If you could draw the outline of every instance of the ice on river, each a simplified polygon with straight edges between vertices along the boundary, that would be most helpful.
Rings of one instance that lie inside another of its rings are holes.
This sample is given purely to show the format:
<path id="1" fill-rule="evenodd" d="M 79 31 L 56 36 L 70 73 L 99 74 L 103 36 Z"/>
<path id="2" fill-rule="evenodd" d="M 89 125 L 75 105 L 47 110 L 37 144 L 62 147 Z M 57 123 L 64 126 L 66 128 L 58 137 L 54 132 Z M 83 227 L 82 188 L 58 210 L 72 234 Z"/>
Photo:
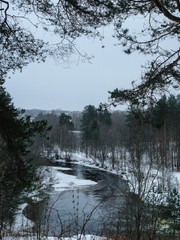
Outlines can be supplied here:
<path id="1" fill-rule="evenodd" d="M 67 174 L 61 172 L 61 170 L 71 170 L 71 168 L 55 167 L 41 167 L 40 170 L 40 174 L 42 178 L 42 182 L 41 183 L 43 187 L 43 188 L 49 185 L 50 184 L 53 188 L 54 192 L 59 192 L 67 190 L 71 190 L 74 188 L 90 186 L 97 184 L 98 183 L 90 180 L 88 180 L 80 179 L 75 176 L 74 176 Z M 14 232 L 19 232 L 23 230 L 23 229 L 32 228 L 33 224 L 33 222 L 26 218 L 23 213 L 23 209 L 25 208 L 27 204 L 23 204 L 19 206 L 19 210 L 16 215 L 14 225 L 13 223 L 12 230 Z M 28 195 L 34 198 L 33 195 L 37 195 L 37 191 L 33 191 L 35 192 Z M 36 196 L 36 201 L 38 201 L 38 199 Z M 3 239 L 7 239 L 9 238 L 5 238 Z M 50 239 L 51 238 L 47 239 L 50 240 Z"/>
<path id="2" fill-rule="evenodd" d="M 50 170 L 54 180 L 53 179 L 52 187 L 53 187 L 55 192 L 63 191 L 66 190 L 70 190 L 77 187 L 91 186 L 97 184 L 97 182 L 90 180 L 80 179 L 75 176 L 67 174 L 61 172 L 61 170 L 72 170 L 70 169 L 59 167 L 50 167 Z"/>

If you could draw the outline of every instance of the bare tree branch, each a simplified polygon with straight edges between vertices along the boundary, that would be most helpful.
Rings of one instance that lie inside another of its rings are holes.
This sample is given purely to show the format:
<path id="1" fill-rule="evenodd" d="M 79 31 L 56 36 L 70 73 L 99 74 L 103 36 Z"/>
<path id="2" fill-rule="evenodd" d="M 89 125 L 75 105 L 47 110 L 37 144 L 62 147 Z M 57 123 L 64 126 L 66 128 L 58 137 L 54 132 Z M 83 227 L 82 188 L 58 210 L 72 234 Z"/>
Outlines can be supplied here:
<path id="1" fill-rule="evenodd" d="M 8 26 L 7 21 L 7 12 L 9 8 L 9 2 L 8 2 L 4 0 L 0 0 L 1 3 L 5 3 L 7 6 L 5 10 L 3 9 L 1 10 L 4 10 L 5 17 L 4 18 L 4 24 L 5 22 Z"/>
<path id="2" fill-rule="evenodd" d="M 180 17 L 177 17 L 171 14 L 159 1 L 160 0 L 154 0 L 155 5 L 158 7 L 158 8 L 164 15 L 165 16 L 169 19 L 175 22 L 180 23 Z"/>

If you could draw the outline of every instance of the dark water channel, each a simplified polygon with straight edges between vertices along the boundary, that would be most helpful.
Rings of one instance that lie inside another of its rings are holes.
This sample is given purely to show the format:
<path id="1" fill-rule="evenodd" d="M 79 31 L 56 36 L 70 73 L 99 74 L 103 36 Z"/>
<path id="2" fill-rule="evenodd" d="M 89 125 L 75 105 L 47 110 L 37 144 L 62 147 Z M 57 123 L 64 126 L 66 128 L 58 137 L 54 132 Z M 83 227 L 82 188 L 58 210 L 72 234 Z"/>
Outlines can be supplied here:
<path id="1" fill-rule="evenodd" d="M 70 170 L 60 170 L 61 172 L 75 176 L 80 179 L 84 179 L 96 181 L 98 184 L 91 186 L 85 186 L 61 192 L 54 192 L 52 188 L 47 198 L 40 203 L 28 205 L 24 212 L 27 217 L 35 222 L 35 228 L 46 234 L 65 235 L 80 233 L 82 232 L 86 234 L 99 234 L 103 233 L 108 234 L 118 229 L 118 222 L 121 217 L 121 210 L 123 209 L 124 201 L 123 193 L 128 187 L 126 182 L 122 178 L 122 177 L 108 172 L 68 162 L 54 163 L 53 166 L 58 166 L 72 169 Z"/>

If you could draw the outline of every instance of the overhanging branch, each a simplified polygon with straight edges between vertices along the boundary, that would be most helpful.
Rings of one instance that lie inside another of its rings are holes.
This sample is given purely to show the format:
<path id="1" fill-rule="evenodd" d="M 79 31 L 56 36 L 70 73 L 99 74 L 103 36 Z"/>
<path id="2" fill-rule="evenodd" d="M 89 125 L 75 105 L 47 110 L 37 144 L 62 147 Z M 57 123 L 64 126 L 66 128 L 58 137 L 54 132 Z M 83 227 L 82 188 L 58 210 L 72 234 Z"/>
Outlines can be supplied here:
<path id="1" fill-rule="evenodd" d="M 174 78 L 179 84 L 180 82 L 180 73 L 177 69 L 173 69 L 179 64 L 180 60 L 179 50 L 177 52 L 171 55 L 172 58 L 176 53 L 178 55 L 175 60 L 165 66 L 165 67 L 161 68 L 161 65 L 157 65 L 156 67 L 151 66 L 153 68 L 148 71 L 147 76 L 145 73 L 144 79 L 142 83 L 136 86 L 131 89 L 119 89 L 121 90 L 116 89 L 112 92 L 108 92 L 112 95 L 110 96 L 111 102 L 111 104 L 116 106 L 117 105 L 122 103 L 129 102 L 132 104 L 147 104 L 152 105 L 154 101 L 155 97 L 154 93 L 157 93 L 157 90 L 163 90 L 163 91 L 167 90 L 167 86 L 168 86 L 172 83 L 173 79 Z M 167 62 L 169 59 L 168 57 Z M 165 60 L 164 63 L 166 62 Z"/>
<path id="2" fill-rule="evenodd" d="M 171 14 L 163 5 L 163 4 L 160 3 L 159 0 L 154 0 L 155 5 L 158 7 L 158 8 L 164 15 L 165 16 L 169 19 L 175 22 L 180 23 L 180 17 L 177 17 Z M 178 1 L 177 1 L 178 3 L 180 2 Z"/>
<path id="3" fill-rule="evenodd" d="M 9 28 L 9 26 L 7 22 L 7 12 L 9 8 L 9 2 L 4 0 L 0 0 L 1 3 L 3 3 L 7 5 L 5 9 L 0 9 L 3 10 L 4 10 L 4 19 L 3 23 L 7 24 Z"/>

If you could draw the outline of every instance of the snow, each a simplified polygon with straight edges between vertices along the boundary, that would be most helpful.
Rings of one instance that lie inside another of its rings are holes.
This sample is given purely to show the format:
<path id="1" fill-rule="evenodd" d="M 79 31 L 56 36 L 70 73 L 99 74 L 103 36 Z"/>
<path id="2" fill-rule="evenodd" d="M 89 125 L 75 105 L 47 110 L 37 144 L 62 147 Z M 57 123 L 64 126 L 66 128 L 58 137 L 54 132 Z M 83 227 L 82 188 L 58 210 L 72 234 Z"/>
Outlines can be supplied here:
<path id="1" fill-rule="evenodd" d="M 50 167 L 50 171 L 52 171 L 52 174 L 54 178 L 54 183 L 52 184 L 52 188 L 53 186 L 55 192 L 65 191 L 66 190 L 70 190 L 74 188 L 80 187 L 84 187 L 91 186 L 97 184 L 97 182 L 89 180 L 79 179 L 75 176 L 74 176 L 67 174 L 61 172 L 60 170 L 64 169 L 61 167 Z M 66 169 L 68 168 L 63 168 Z"/>
<path id="2" fill-rule="evenodd" d="M 95 164 L 96 160 L 91 158 L 92 157 L 86 157 L 85 153 L 77 152 L 69 154 L 71 158 L 73 161 L 78 163 L 79 164 L 91 166 L 92 164 L 94 168 L 95 166 Z M 62 158 L 65 157 L 66 153 L 61 152 L 63 153 L 61 153 Z M 62 162 L 63 160 L 61 159 L 59 159 L 54 161 L 58 162 Z M 54 157 L 53 154 L 52 157 Z"/>
<path id="3" fill-rule="evenodd" d="M 91 186 L 97 184 L 97 182 L 89 180 L 80 179 L 75 176 L 74 176 L 61 172 L 61 170 L 66 171 L 73 170 L 70 168 L 47 166 L 48 167 L 41 167 L 39 170 L 39 172 L 41 180 L 40 184 L 41 186 L 41 190 L 44 189 L 46 189 L 48 185 L 49 185 L 54 188 L 55 193 L 56 192 L 59 192 L 68 190 L 72 190 L 74 188 L 78 188 Z M 34 197 L 32 196 L 38 194 L 36 190 L 28 196 Z M 34 198 L 38 201 L 38 197 Z"/>
<path id="4" fill-rule="evenodd" d="M 28 205 L 25 203 L 20 205 L 19 204 L 19 209 L 15 217 L 15 220 L 11 228 L 11 231 L 15 233 L 19 233 L 22 229 L 31 229 L 33 227 L 34 223 L 30 220 L 26 218 L 22 212 L 23 212 L 23 209 Z"/>
<path id="5" fill-rule="evenodd" d="M 41 187 L 39 190 L 44 190 L 50 185 L 53 189 L 54 193 L 70 190 L 77 188 L 82 188 L 91 186 L 97 184 L 97 182 L 89 180 L 80 179 L 75 176 L 64 173 L 64 171 L 69 171 L 73 169 L 69 168 L 57 167 L 53 167 L 47 166 L 49 167 L 42 167 L 38 170 L 41 176 Z M 79 164 L 90 167 L 97 168 L 104 171 L 109 171 L 115 174 L 121 174 L 123 170 L 117 169 L 112 169 L 111 164 L 107 162 L 103 169 L 98 159 L 93 159 L 89 157 L 87 159 L 84 153 L 71 153 L 71 158 L 75 164 Z M 33 222 L 26 218 L 22 213 L 27 204 L 21 204 L 16 216 L 15 222 L 12 227 L 14 233 L 18 232 L 19 233 L 24 229 L 28 229 L 33 227 Z M 156 169 L 151 169 L 149 172 L 148 166 L 144 166 L 144 173 L 149 174 L 150 178 L 148 180 L 145 184 L 147 193 L 149 193 L 153 185 L 154 184 L 158 185 L 162 177 L 161 171 L 157 171 Z M 136 193 L 137 185 L 133 176 L 129 171 L 128 167 L 124 173 L 123 177 L 129 184 L 130 190 Z M 166 178 L 171 177 L 171 181 L 174 186 L 180 191 L 180 172 L 174 172 L 172 173 L 166 172 L 165 175 Z M 75 236 L 71 238 L 60 238 L 63 240 L 75 240 L 79 239 L 84 240 L 99 240 L 106 239 L 95 236 L 89 235 L 84 236 Z M 9 238 L 8 236 L 3 238 L 3 240 L 12 240 L 10 239 L 19 240 L 37 240 L 36 236 L 26 237 L 18 237 L 18 238 L 10 236 Z M 37 196 L 39 191 L 35 191 L 29 194 L 34 200 L 39 201 L 42 199 Z M 58 240 L 58 237 L 46 237 L 48 238 L 43 237 L 42 240 Z M 64 160 L 60 159 L 54 161 L 58 162 L 63 162 Z"/>
<path id="6" fill-rule="evenodd" d="M 56 167 L 52 167 L 48 166 L 49 167 L 42 167 L 38 170 L 42 178 L 40 184 L 41 184 L 41 188 L 39 190 L 45 189 L 49 185 L 52 187 L 54 192 L 60 192 L 68 190 L 71 190 L 75 188 L 79 188 L 91 186 L 97 184 L 97 182 L 89 180 L 79 179 L 77 177 L 67 174 L 61 172 L 61 170 L 71 170 L 71 168 Z M 30 229 L 33 227 L 34 223 L 28 219 L 23 215 L 23 210 L 27 205 L 26 203 L 19 205 L 19 209 L 15 217 L 15 219 L 14 223 L 12 227 L 12 232 L 17 233 L 21 232 L 24 229 Z M 37 190 L 28 194 L 28 197 L 30 197 L 35 201 L 41 201 L 42 199 L 38 197 L 37 198 L 38 192 Z M 37 238 L 35 238 L 18 238 L 18 240 L 33 240 Z M 7 240 L 9 238 L 3 238 Z M 48 240 L 52 239 L 48 238 Z M 90 238 L 86 239 L 89 240 Z M 15 239 L 17 238 L 12 238 Z M 51 238 L 54 239 L 56 238 Z"/>
<path id="7" fill-rule="evenodd" d="M 173 172 L 173 177 L 174 175 L 175 180 L 179 187 L 180 187 L 180 172 Z"/>
<path id="8" fill-rule="evenodd" d="M 86 157 L 86 154 L 81 152 L 77 152 L 69 154 L 70 156 L 70 158 L 74 164 L 77 164 L 85 166 L 90 167 L 104 171 L 107 171 L 115 174 L 119 174 L 120 173 L 119 169 L 112 169 L 111 163 L 106 160 L 106 161 L 103 167 L 102 166 L 101 162 L 96 158 Z M 54 161 L 57 162 L 65 162 L 65 161 L 61 159 L 58 159 Z M 64 156 L 66 155 L 61 153 L 62 158 Z M 53 157 L 53 156 L 54 155 L 50 156 Z"/>
<path id="9" fill-rule="evenodd" d="M 163 175 L 161 169 L 156 169 L 151 166 L 150 165 L 149 167 L 147 163 L 141 165 L 141 169 L 144 174 L 144 179 L 142 183 L 142 188 L 145 188 L 141 191 L 144 195 L 144 197 L 140 196 L 145 199 L 147 194 L 150 194 L 151 190 L 152 192 L 155 187 L 155 189 L 159 188 L 163 180 L 166 185 L 168 183 L 170 188 L 176 187 L 180 194 L 180 172 L 173 172 L 169 169 L 163 169 L 164 173 Z M 71 153 L 70 156 L 71 160 L 76 164 L 81 164 L 81 165 L 90 167 L 105 171 L 112 172 L 110 173 L 121 175 L 123 179 L 127 181 L 129 185 L 130 189 L 131 192 L 138 193 L 138 185 L 136 177 L 133 175 L 131 169 L 127 165 L 125 170 L 120 169 L 116 167 L 117 168 L 113 169 L 112 170 L 111 161 L 106 160 L 104 165 L 102 168 L 100 161 L 96 159 L 90 157 L 86 157 L 85 153 L 78 152 L 76 153 Z M 54 160 L 57 162 L 63 161 L 61 160 Z M 61 151 L 61 156 L 63 156 L 63 154 Z M 163 194 L 166 195 L 166 193 Z"/>
<path id="10" fill-rule="evenodd" d="M 59 239 L 64 240 L 107 240 L 105 239 L 107 238 L 98 236 L 90 235 L 76 235 L 78 236 L 69 237 L 71 238 L 65 237 L 64 238 L 60 237 L 61 238 L 55 237 L 50 236 L 48 237 L 42 237 L 41 240 L 61 240 Z M 6 236 L 8 237 L 4 237 L 3 240 L 13 240 L 11 239 L 16 240 L 37 240 L 40 238 L 34 237 L 36 236 L 24 237 L 13 237 L 12 239 L 12 236 Z"/>

